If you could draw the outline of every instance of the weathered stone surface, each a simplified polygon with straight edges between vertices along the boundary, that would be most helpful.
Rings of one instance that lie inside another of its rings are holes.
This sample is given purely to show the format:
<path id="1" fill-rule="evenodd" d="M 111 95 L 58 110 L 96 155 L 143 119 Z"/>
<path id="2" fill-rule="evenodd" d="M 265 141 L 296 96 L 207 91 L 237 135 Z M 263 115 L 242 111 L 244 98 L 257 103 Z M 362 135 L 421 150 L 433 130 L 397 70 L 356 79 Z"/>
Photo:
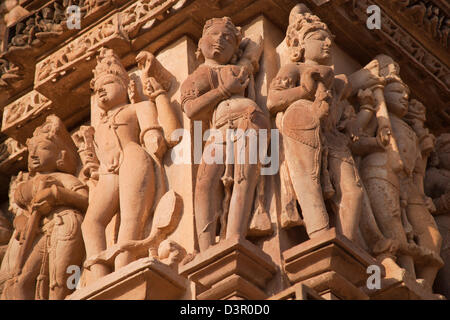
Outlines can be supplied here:
<path id="1" fill-rule="evenodd" d="M 449 193 L 450 59 L 448 54 L 449 6 L 445 1 L 329 0 L 237 0 L 7 0 L 0 3 L 0 108 L 2 116 L 0 143 L 0 298 L 4 299 L 259 299 L 292 300 L 442 299 L 449 296 Z M 381 29 L 367 28 L 368 6 L 381 7 Z M 80 29 L 70 29 L 69 5 L 80 6 Z"/>

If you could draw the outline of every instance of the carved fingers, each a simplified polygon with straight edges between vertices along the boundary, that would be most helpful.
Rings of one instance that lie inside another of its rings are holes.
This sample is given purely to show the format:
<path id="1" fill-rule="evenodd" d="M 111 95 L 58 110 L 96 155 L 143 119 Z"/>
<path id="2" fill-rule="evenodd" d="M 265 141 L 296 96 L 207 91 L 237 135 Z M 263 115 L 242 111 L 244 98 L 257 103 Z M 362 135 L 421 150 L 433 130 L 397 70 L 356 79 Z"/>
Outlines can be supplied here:
<path id="1" fill-rule="evenodd" d="M 363 89 L 365 90 L 360 89 L 358 93 L 358 100 L 361 105 L 366 105 L 375 106 L 376 104 L 376 100 L 374 96 L 373 91 L 369 89 Z"/>
<path id="2" fill-rule="evenodd" d="M 150 77 L 145 80 L 144 87 L 144 94 L 148 96 L 151 100 L 155 100 L 160 94 L 166 93 L 166 91 L 160 83 L 153 77 Z"/>
<path id="3" fill-rule="evenodd" d="M 242 92 L 248 85 L 250 80 L 247 68 L 243 67 L 232 66 L 228 66 L 221 69 L 220 74 L 220 85 L 224 87 L 225 90 L 231 94 L 238 94 Z"/>
<path id="4" fill-rule="evenodd" d="M 385 148 L 389 145 L 392 133 L 391 132 L 390 128 L 386 127 L 381 127 L 383 128 L 379 128 L 377 135 L 377 140 L 380 146 L 381 146 L 384 148 Z"/>
<path id="5" fill-rule="evenodd" d="M 144 140 L 146 148 L 149 153 L 155 155 L 160 160 L 165 153 L 167 149 L 166 143 L 165 142 L 164 137 L 161 131 L 157 129 L 152 129 L 150 130 L 149 130 L 145 133 Z"/>
<path id="6" fill-rule="evenodd" d="M 317 89 L 317 84 L 321 77 L 319 72 L 313 69 L 309 69 L 302 74 L 301 79 L 301 85 L 304 89 L 311 97 L 312 98 Z"/>

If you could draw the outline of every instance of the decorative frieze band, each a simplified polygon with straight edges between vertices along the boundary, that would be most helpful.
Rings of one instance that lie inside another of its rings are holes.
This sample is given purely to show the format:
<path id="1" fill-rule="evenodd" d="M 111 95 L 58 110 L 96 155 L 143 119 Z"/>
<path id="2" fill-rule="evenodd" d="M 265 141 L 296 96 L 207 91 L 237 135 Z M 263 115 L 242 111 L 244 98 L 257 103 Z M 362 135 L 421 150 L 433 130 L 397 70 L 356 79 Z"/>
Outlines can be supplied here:
<path id="1" fill-rule="evenodd" d="M 428 51 L 416 40 L 400 27 L 390 18 L 383 12 L 381 18 L 382 20 L 380 33 L 384 38 L 392 43 L 396 47 L 404 52 L 421 67 L 422 71 L 430 75 L 445 92 L 450 93 L 450 69 L 445 64 L 440 61 L 432 54 Z M 367 7 L 376 4 L 370 0 L 359 0 L 354 2 L 353 7 L 355 13 L 361 21 L 365 23 L 367 19 Z"/>
<path id="2" fill-rule="evenodd" d="M 52 102 L 47 98 L 38 92 L 33 90 L 12 103 L 5 107 L 3 115 L 2 126 L 1 131 L 9 136 L 14 138 L 24 143 L 27 138 L 31 136 L 34 128 L 37 124 L 33 126 L 27 125 L 52 109 Z"/>

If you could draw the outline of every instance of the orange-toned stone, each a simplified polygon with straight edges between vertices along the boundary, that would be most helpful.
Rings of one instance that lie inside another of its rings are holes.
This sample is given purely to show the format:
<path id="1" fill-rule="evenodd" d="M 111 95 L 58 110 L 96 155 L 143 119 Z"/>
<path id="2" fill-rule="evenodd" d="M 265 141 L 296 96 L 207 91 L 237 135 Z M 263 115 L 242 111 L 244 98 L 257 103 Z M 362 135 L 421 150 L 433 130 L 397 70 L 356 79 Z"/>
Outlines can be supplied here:
<path id="1" fill-rule="evenodd" d="M 246 240 L 240 240 L 235 237 L 223 241 L 199 254 L 190 262 L 180 268 L 180 274 L 187 277 L 198 285 L 197 299 L 262 299 L 267 297 L 264 291 L 268 281 L 272 278 L 276 271 L 276 267 L 269 257 L 253 244 Z"/>
<path id="2" fill-rule="evenodd" d="M 317 292 L 304 284 L 299 283 L 269 298 L 268 300 L 325 300 Z"/>
<path id="3" fill-rule="evenodd" d="M 285 265 L 285 270 L 289 279 L 292 284 L 299 283 L 306 283 L 322 295 L 327 292 L 330 292 L 341 299 L 362 299 L 367 298 L 364 293 L 360 292 L 358 287 L 364 284 L 368 276 L 366 270 L 369 265 L 377 265 L 376 260 L 342 235 L 336 233 L 335 229 L 333 228 L 318 237 L 287 250 L 283 254 Z"/>
<path id="4" fill-rule="evenodd" d="M 73 300 L 167 300 L 180 298 L 187 286 L 186 280 L 166 265 L 153 258 L 143 258 L 129 264 L 126 268 L 123 268 L 104 277 L 86 287 L 79 289 L 66 299 Z"/>

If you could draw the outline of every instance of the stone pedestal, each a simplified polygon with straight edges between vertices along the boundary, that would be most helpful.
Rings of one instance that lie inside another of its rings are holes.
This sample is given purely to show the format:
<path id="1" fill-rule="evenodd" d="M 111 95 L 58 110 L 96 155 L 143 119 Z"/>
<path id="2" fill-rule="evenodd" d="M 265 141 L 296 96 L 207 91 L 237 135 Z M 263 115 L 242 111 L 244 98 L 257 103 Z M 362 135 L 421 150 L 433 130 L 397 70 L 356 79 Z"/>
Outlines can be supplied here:
<path id="1" fill-rule="evenodd" d="M 345 237 L 336 233 L 335 229 L 331 229 L 317 238 L 312 239 L 283 252 L 283 256 L 285 263 L 285 270 L 289 279 L 292 284 L 302 283 L 318 292 L 323 298 L 330 300 L 348 300 L 346 299 L 366 300 L 370 297 L 358 287 L 365 285 L 368 277 L 367 271 L 367 267 L 371 265 L 378 265 L 377 261 Z M 379 267 L 384 270 L 382 266 Z"/>
<path id="2" fill-rule="evenodd" d="M 234 238 L 225 240 L 203 252 L 197 255 L 194 260 L 180 268 L 180 274 L 187 277 L 197 285 L 196 299 L 201 300 L 219 299 L 224 300 L 236 300 L 240 299 L 253 300 L 259 300 L 268 298 L 265 289 L 268 281 L 273 277 L 276 272 L 276 267 L 269 256 L 256 246 L 246 240 Z"/>
<path id="3" fill-rule="evenodd" d="M 155 259 L 151 258 L 142 258 L 102 278 L 88 286 L 80 289 L 65 299 L 74 300 L 166 300 L 179 299 L 186 289 L 187 285 L 187 281 L 166 265 Z"/>
<path id="4" fill-rule="evenodd" d="M 387 276 L 381 280 L 380 289 L 369 289 L 365 286 L 363 290 L 370 298 L 372 300 L 445 300 L 445 297 L 438 294 L 434 294 L 422 286 L 417 280 L 412 277 L 403 269 L 397 266 L 389 266 L 389 272 L 387 272 Z"/>
<path id="5" fill-rule="evenodd" d="M 316 291 L 307 286 L 302 283 L 298 283 L 271 297 L 267 300 L 326 300 L 319 295 Z"/>

